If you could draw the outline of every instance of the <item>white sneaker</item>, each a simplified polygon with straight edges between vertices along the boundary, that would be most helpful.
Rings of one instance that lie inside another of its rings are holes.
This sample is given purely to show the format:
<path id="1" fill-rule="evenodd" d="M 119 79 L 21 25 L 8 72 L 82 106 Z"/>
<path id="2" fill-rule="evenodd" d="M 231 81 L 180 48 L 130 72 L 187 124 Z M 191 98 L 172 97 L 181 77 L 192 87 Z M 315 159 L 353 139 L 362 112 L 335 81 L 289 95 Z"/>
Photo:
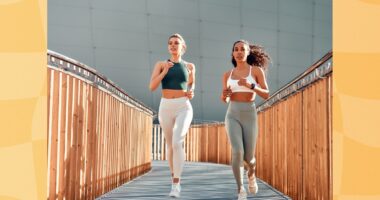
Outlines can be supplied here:
<path id="1" fill-rule="evenodd" d="M 247 174 L 248 184 L 248 189 L 249 193 L 253 194 L 257 194 L 258 190 L 258 186 L 257 184 L 255 175 L 254 175 L 251 177 L 248 176 L 248 172 Z"/>
<path id="2" fill-rule="evenodd" d="M 174 197 L 176 198 L 180 197 L 180 193 L 181 187 L 179 183 L 175 184 L 174 182 L 172 185 L 171 191 L 169 195 L 170 197 Z"/>
<path id="3" fill-rule="evenodd" d="M 238 200 L 247 200 L 247 193 L 245 189 L 244 188 L 243 186 L 242 188 L 238 194 Z"/>

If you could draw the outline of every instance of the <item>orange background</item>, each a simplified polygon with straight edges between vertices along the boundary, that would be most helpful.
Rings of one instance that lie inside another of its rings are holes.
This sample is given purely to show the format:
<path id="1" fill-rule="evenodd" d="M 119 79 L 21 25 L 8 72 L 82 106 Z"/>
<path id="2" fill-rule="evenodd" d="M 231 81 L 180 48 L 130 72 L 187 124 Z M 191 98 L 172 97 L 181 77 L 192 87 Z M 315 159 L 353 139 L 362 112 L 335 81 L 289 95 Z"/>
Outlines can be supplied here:
<path id="1" fill-rule="evenodd" d="M 379 119 L 380 107 L 380 0 L 333 0 L 333 55 L 334 69 L 333 134 L 333 190 L 334 200 L 380 200 L 380 189 L 379 185 L 380 175 L 380 123 Z M 1 165 L 0 176 L 0 199 L 46 199 L 47 159 L 47 118 L 46 108 L 47 100 L 46 81 L 47 21 L 47 0 L 0 0 L 0 63 L 1 69 L 0 82 L 0 161 Z"/>

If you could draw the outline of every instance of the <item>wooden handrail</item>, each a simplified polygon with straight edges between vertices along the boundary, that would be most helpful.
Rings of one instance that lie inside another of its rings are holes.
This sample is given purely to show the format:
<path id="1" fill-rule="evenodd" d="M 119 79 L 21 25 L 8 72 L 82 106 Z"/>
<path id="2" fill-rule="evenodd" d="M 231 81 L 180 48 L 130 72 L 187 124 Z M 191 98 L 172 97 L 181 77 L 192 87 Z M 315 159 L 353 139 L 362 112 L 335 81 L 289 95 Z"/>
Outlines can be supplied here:
<path id="1" fill-rule="evenodd" d="M 48 50 L 48 66 L 57 70 L 61 69 L 68 73 L 77 77 L 77 78 L 81 78 L 85 81 L 90 83 L 94 86 L 100 87 L 106 91 L 115 95 L 147 113 L 149 115 L 155 115 L 156 111 L 146 105 L 142 102 L 128 94 L 115 83 L 94 69 L 80 62 L 58 53 L 50 50 Z"/>
<path id="2" fill-rule="evenodd" d="M 152 138 L 151 136 L 152 122 L 154 111 L 144 105 L 124 92 L 113 83 L 91 68 L 56 53 L 48 52 L 48 170 L 48 199 L 93 199 L 150 170 L 151 166 L 151 159 L 150 155 Z"/>
<path id="3" fill-rule="evenodd" d="M 285 99 L 289 96 L 300 91 L 305 88 L 309 85 L 318 80 L 332 73 L 332 52 L 330 52 L 325 55 L 319 60 L 313 64 L 306 70 L 274 93 L 266 100 L 257 106 L 258 113 L 265 109 L 276 103 Z"/>

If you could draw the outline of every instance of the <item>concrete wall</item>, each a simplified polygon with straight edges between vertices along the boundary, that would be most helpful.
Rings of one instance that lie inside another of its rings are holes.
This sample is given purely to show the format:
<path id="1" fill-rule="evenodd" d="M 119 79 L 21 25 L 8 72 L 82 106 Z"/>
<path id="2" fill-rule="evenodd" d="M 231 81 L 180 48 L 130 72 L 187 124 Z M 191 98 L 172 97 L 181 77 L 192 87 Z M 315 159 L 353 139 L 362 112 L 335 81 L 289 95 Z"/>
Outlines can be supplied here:
<path id="1" fill-rule="evenodd" d="M 267 73 L 267 77 L 270 90 L 274 92 L 287 83 L 332 49 L 332 0 L 78 0 L 48 0 L 48 48 L 77 60 L 94 68 L 116 83 L 128 93 L 158 111 L 160 96 L 160 88 L 152 94 L 148 89 L 149 80 L 155 62 L 169 58 L 167 50 L 167 39 L 170 34 L 177 32 L 183 35 L 188 45 L 188 52 L 183 56 L 185 60 L 192 62 L 197 66 L 197 81 L 195 97 L 192 101 L 194 112 L 194 118 L 206 120 L 214 120 L 223 121 L 226 105 L 220 102 L 219 97 L 221 90 L 221 77 L 224 72 L 232 68 L 230 57 L 233 42 L 241 38 L 263 45 L 274 60 Z M 258 98 L 257 103 L 262 99 Z"/>

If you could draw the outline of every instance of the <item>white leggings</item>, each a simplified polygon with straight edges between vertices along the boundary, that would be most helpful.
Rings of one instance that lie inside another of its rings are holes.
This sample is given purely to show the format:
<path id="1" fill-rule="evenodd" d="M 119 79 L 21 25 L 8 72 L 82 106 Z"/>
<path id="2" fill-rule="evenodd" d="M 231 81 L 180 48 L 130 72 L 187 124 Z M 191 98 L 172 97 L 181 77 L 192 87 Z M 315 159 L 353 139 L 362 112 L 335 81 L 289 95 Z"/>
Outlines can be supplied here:
<path id="1" fill-rule="evenodd" d="M 185 154 L 184 150 L 182 146 L 184 140 L 187 133 L 193 117 L 193 110 L 190 102 L 187 97 L 180 97 L 182 98 L 169 99 L 161 98 L 159 109 L 159 121 L 164 133 L 165 138 L 167 146 L 166 151 L 170 169 L 173 174 L 173 178 L 180 178 L 181 176 L 185 158 Z"/>

